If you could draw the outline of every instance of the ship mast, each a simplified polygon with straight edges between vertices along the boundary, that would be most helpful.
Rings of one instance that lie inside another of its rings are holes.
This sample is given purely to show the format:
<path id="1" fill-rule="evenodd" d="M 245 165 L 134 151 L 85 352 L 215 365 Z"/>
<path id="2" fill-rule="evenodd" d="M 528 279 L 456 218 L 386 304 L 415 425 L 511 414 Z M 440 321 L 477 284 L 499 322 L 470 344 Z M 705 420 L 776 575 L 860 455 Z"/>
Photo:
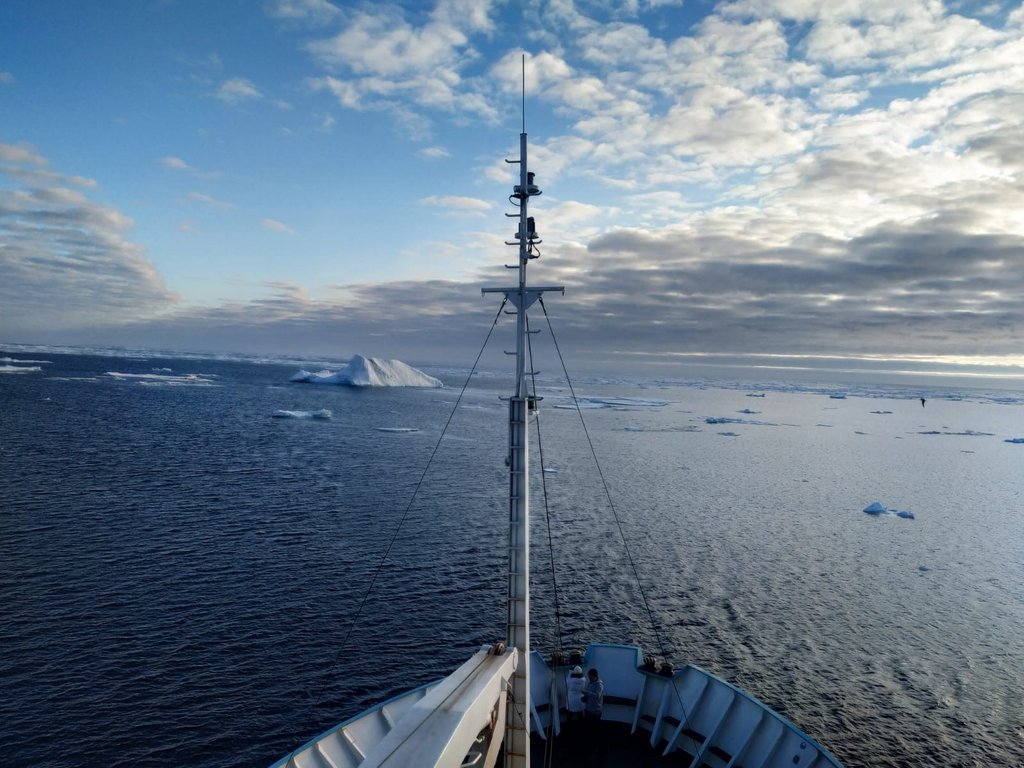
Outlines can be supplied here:
<path id="1" fill-rule="evenodd" d="M 527 165 L 527 135 L 525 131 L 520 134 L 520 158 L 506 162 L 519 165 L 519 184 L 515 186 L 510 200 L 517 201 L 518 214 L 505 214 L 520 219 L 515 241 L 505 243 L 518 248 L 519 257 L 517 265 L 505 265 L 518 271 L 518 286 L 507 288 L 483 288 L 484 293 L 502 292 L 516 310 L 516 370 L 514 390 L 509 400 L 509 544 L 507 648 L 516 648 L 518 659 L 511 682 L 511 700 L 506 712 L 505 749 L 505 768 L 528 768 L 530 764 L 529 595 L 529 463 L 528 416 L 536 407 L 536 399 L 529 391 L 527 377 L 535 373 L 527 368 L 527 310 L 546 291 L 565 292 L 563 287 L 532 287 L 527 285 L 527 266 L 529 261 L 540 256 L 535 247 L 540 243 L 533 220 L 528 214 L 528 198 L 541 194 Z"/>

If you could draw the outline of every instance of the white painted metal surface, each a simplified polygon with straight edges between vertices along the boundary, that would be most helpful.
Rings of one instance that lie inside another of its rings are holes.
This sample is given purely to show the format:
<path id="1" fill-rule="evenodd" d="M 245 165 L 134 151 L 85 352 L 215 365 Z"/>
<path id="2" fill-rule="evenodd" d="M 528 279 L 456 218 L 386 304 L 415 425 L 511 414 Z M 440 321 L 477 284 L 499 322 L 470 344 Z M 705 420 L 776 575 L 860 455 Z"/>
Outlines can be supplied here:
<path id="1" fill-rule="evenodd" d="M 461 766 L 476 746 L 482 766 L 490 742 L 500 742 L 504 728 L 503 712 L 507 688 L 521 656 L 513 648 L 496 653 L 494 646 L 485 646 L 453 673 L 439 682 L 417 689 L 367 711 L 326 732 L 276 764 L 274 768 L 366 768 L 410 766 Z"/>
<path id="2" fill-rule="evenodd" d="M 592 644 L 586 651 L 583 666 L 598 668 L 605 685 L 604 720 L 626 724 L 664 755 L 682 750 L 693 757 L 692 766 L 764 768 L 842 768 L 841 764 L 812 738 L 747 693 L 696 666 L 688 665 L 668 676 L 643 668 L 641 648 L 626 645 Z M 492 766 L 502 737 L 507 687 L 520 657 L 513 648 L 497 656 L 486 646 L 449 677 L 382 704 L 321 735 L 272 768 L 368 768 L 372 766 L 432 766 L 450 768 L 466 765 Z M 532 724 L 534 733 L 548 739 L 551 725 L 557 735 L 564 715 L 564 679 L 571 667 L 550 667 L 537 651 L 530 654 Z M 477 741 L 481 733 L 489 731 L 490 742 Z"/>
<path id="3" fill-rule="evenodd" d="M 583 668 L 597 667 L 605 686 L 605 702 L 603 720 L 629 724 L 633 732 L 648 732 L 649 742 L 665 755 L 681 750 L 693 756 L 692 767 L 704 765 L 720 768 L 735 766 L 771 768 L 842 768 L 841 764 L 820 744 L 770 708 L 747 693 L 696 666 L 688 665 L 667 676 L 657 671 L 644 669 L 641 649 L 631 645 L 593 644 L 587 648 Z M 552 713 L 564 708 L 564 678 L 570 670 L 569 666 L 551 668 L 537 652 L 530 655 L 535 709 L 539 714 L 535 727 L 541 732 L 550 726 Z M 556 692 L 555 698 L 543 694 L 553 688 Z"/>

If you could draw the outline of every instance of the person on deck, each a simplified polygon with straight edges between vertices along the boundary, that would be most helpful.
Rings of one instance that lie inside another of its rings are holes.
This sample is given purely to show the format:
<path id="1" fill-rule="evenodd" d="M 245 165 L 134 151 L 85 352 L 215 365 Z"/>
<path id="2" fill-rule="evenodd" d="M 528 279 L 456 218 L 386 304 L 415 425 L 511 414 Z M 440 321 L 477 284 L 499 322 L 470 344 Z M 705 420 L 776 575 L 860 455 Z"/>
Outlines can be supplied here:
<path id="1" fill-rule="evenodd" d="M 604 685 L 596 668 L 591 668 L 588 672 L 588 680 L 584 688 L 584 705 L 585 709 L 584 713 L 585 719 L 589 723 L 596 724 L 602 718 L 603 707 Z"/>
<path id="2" fill-rule="evenodd" d="M 569 722 L 574 722 L 582 719 L 584 710 L 583 698 L 585 683 L 582 670 L 580 666 L 575 666 L 566 681 L 566 706 Z"/>

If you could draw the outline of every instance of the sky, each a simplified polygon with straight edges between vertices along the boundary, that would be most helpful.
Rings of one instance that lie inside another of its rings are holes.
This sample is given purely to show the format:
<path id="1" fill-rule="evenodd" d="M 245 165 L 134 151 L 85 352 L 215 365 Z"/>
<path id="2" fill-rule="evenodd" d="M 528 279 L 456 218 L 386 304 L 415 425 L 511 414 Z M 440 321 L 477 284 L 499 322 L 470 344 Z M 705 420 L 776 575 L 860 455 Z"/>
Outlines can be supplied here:
<path id="1" fill-rule="evenodd" d="M 932 370 L 1024 380 L 1024 8 L 1019 2 L 935 0 L 624 0 L 346 2 L 323 0 L 8 0 L 0 5 L 0 343 L 80 345 L 343 358 L 356 353 L 421 363 L 470 364 L 498 308 L 479 288 L 510 283 L 515 221 L 506 218 L 523 120 L 523 56 L 530 165 L 544 194 L 530 202 L 543 243 L 530 279 L 567 290 L 544 301 L 560 345 L 578 366 L 613 371 L 638 367 L 679 375 L 710 365 L 890 372 Z"/>

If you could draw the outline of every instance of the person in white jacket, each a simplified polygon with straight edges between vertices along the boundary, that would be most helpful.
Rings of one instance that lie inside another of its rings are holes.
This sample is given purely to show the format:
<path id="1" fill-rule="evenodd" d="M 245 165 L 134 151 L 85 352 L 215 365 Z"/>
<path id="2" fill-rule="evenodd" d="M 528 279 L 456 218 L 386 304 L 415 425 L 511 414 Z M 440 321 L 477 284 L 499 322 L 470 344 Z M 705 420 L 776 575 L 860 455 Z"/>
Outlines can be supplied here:
<path id="1" fill-rule="evenodd" d="M 583 695 L 585 684 L 582 670 L 580 666 L 575 666 L 566 680 L 566 706 L 569 722 L 577 721 L 582 719 L 584 708 Z"/>

